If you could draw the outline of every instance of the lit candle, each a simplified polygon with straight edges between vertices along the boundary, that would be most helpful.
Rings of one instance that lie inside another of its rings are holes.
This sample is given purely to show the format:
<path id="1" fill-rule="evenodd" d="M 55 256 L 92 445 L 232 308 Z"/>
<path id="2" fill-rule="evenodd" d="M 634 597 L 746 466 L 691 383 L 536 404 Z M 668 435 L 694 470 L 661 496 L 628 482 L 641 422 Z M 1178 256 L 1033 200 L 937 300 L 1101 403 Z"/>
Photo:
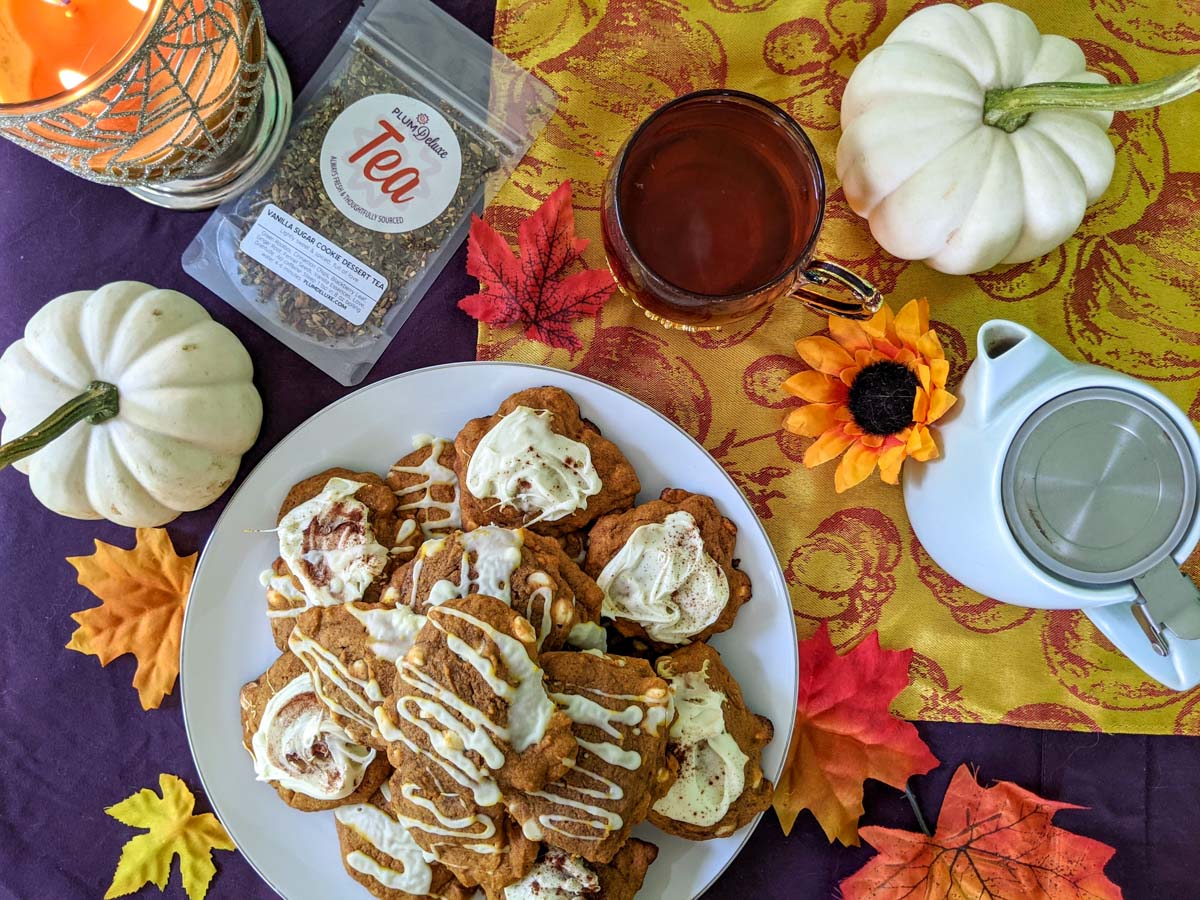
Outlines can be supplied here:
<path id="1" fill-rule="evenodd" d="M 147 12 L 150 0 L 0 0 L 0 103 L 17 103 L 45 98 L 76 87 L 115 58 L 136 33 Z"/>

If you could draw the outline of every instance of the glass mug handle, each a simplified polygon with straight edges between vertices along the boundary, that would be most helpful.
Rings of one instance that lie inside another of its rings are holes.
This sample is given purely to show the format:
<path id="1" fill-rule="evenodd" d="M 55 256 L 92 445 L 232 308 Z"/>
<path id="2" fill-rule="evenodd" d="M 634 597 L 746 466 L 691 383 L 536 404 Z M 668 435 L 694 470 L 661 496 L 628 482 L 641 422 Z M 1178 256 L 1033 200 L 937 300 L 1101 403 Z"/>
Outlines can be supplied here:
<path id="1" fill-rule="evenodd" d="M 855 320 L 869 320 L 881 307 L 883 300 L 881 292 L 863 278 L 835 263 L 817 260 L 812 262 L 803 270 L 800 282 L 791 290 L 790 295 L 815 311 Z M 822 287 L 832 286 L 848 297 L 814 289 L 811 285 Z"/>

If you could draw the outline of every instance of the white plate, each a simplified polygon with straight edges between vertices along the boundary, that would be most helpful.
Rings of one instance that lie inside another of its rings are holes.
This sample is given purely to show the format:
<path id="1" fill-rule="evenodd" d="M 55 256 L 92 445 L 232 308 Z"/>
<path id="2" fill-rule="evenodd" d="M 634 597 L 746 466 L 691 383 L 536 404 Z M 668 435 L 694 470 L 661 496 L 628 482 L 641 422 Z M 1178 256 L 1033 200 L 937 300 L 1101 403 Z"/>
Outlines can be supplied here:
<path id="1" fill-rule="evenodd" d="M 255 781 L 251 762 L 242 745 L 238 700 L 239 686 L 263 672 L 278 655 L 271 638 L 258 576 L 278 554 L 273 534 L 247 534 L 248 530 L 273 527 L 279 502 L 290 485 L 327 466 L 382 472 L 410 449 L 413 434 L 428 432 L 452 438 L 468 419 L 490 414 L 506 396 L 525 388 L 550 384 L 570 391 L 587 417 L 623 450 L 642 479 L 641 501 L 656 498 L 665 486 L 681 487 L 710 496 L 739 529 L 736 557 L 753 582 L 753 599 L 740 612 L 734 628 L 712 640 L 741 685 L 749 708 L 775 722 L 775 737 L 764 753 L 763 770 L 777 781 L 790 739 L 799 682 L 795 624 L 782 573 L 766 534 L 736 485 L 700 445 L 659 413 L 611 387 L 568 372 L 520 364 L 461 363 L 402 374 L 359 390 L 314 415 L 275 447 L 245 480 L 220 518 L 200 559 L 185 617 L 181 653 L 181 695 L 188 738 L 203 785 L 217 813 L 247 860 L 276 891 L 291 900 L 368 895 L 344 873 L 331 813 L 302 813 L 284 805 L 269 785 Z M 644 822 L 633 833 L 660 846 L 659 856 L 649 870 L 641 897 L 681 900 L 701 894 L 743 848 L 753 825 L 726 839 L 698 843 L 670 837 Z"/>

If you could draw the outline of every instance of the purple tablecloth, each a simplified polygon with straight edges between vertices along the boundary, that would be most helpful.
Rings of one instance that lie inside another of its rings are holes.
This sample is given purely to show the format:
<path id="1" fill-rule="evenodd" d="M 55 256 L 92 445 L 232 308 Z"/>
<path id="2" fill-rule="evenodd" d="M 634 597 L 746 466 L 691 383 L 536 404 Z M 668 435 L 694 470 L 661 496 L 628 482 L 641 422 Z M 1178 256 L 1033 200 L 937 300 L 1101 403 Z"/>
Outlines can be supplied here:
<path id="1" fill-rule="evenodd" d="M 57 518 L 33 501 L 24 477 L 10 469 L 0 473 L 0 888 L 0 895 L 25 900 L 101 897 L 109 883 L 123 843 L 135 833 L 103 814 L 104 808 L 172 771 L 196 790 L 200 809 L 208 809 L 188 749 L 176 691 L 157 711 L 143 712 L 130 685 L 135 663 L 128 655 L 102 670 L 95 659 L 64 650 L 74 625 L 68 614 L 97 602 L 77 583 L 65 557 L 90 553 L 93 537 L 129 547 L 133 532 L 107 524 Z M 0 347 L 17 339 L 34 310 L 59 293 L 134 278 L 192 294 L 244 341 L 253 358 L 266 409 L 261 438 L 243 462 L 243 474 L 300 421 L 347 392 L 210 295 L 181 271 L 178 258 L 207 215 L 158 211 L 113 188 L 88 184 L 0 140 Z M 945 765 L 913 785 L 931 821 L 954 768 L 963 761 L 977 768 L 981 782 L 1007 778 L 1047 797 L 1091 807 L 1059 814 L 1059 824 L 1113 845 L 1118 851 L 1107 872 L 1130 897 L 1178 898 L 1199 896 L 1192 867 L 1200 840 L 1192 821 L 1200 794 L 1200 742 L 1195 739 L 1039 732 L 1000 726 L 921 724 L 919 730 Z M 708 895 L 714 897 L 826 897 L 868 858 L 870 851 L 829 846 L 812 818 L 804 814 L 790 838 L 783 838 L 773 814 L 767 814 L 744 853 Z M 430 364 L 473 358 L 475 327 L 453 304 L 472 287 L 461 250 L 373 372 L 370 380 Z M 261 0 L 273 36 L 299 90 L 356 8 L 354 0 Z M 219 853 L 210 898 L 272 897 L 246 862 L 235 853 Z M 906 802 L 890 787 L 869 783 L 864 822 L 916 829 Z M 222 506 L 219 502 L 208 510 L 182 516 L 168 528 L 181 553 L 200 549 Z M 489 0 L 440 0 L 442 6 L 487 38 L 493 14 Z M 166 894 L 184 898 L 176 871 Z M 155 896 L 153 886 L 135 896 Z"/>

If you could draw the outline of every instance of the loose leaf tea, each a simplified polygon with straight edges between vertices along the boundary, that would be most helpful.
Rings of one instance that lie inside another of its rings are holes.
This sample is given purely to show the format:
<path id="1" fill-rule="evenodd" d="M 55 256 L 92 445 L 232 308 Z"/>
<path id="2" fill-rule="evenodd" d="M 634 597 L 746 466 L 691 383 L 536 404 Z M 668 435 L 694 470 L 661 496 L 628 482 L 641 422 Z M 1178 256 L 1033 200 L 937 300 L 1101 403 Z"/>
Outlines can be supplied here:
<path id="1" fill-rule="evenodd" d="M 383 0 L 355 18 L 298 103 L 299 112 L 282 152 L 266 176 L 241 197 L 222 205 L 184 255 L 184 268 L 285 343 L 346 385 L 361 381 L 466 234 L 471 214 L 518 160 L 553 109 L 553 93 L 424 0 Z"/>
<path id="2" fill-rule="evenodd" d="M 483 136 L 477 136 L 455 118 L 455 109 L 448 103 L 436 104 L 447 119 L 462 148 L 462 170 L 457 192 L 443 213 L 426 227 L 410 232 L 386 233 L 355 225 L 336 208 L 323 186 L 319 157 L 328 130 L 341 113 L 355 101 L 381 93 L 422 97 L 420 88 L 393 73 L 377 61 L 373 49 L 356 40 L 340 70 L 321 91 L 294 130 L 272 176 L 243 197 L 237 205 L 236 221 L 242 237 L 248 232 L 268 202 L 288 211 L 290 215 L 359 259 L 369 263 L 387 278 L 388 285 L 362 325 L 356 325 L 243 252 L 237 251 L 238 277 L 243 284 L 253 286 L 256 303 L 263 305 L 265 313 L 298 334 L 329 346 L 356 347 L 379 340 L 385 319 L 396 304 L 407 300 L 413 280 L 481 199 L 486 178 L 499 167 L 502 149 Z"/>

